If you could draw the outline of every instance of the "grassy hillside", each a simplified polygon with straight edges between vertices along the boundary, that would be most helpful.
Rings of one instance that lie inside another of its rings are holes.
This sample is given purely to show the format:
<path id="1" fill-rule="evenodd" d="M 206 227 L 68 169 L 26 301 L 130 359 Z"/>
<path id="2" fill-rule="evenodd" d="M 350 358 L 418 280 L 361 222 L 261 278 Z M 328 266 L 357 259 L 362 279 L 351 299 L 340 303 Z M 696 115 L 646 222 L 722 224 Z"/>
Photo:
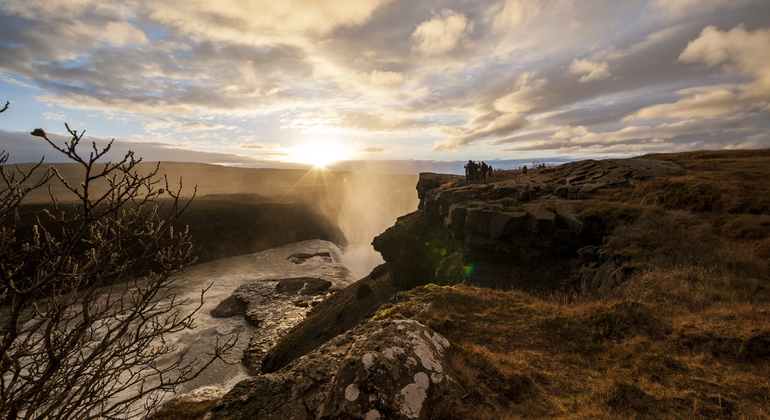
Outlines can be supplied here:
<path id="1" fill-rule="evenodd" d="M 468 392 L 462 400 L 447 401 L 437 418 L 478 419 L 555 418 L 576 419 L 603 418 L 769 418 L 770 414 L 770 218 L 767 207 L 770 202 L 770 150 L 752 151 L 701 152 L 647 156 L 677 162 L 686 169 L 678 175 L 646 182 L 629 189 L 608 189 L 584 203 L 581 219 L 604 222 L 609 232 L 604 246 L 618 255 L 632 275 L 616 289 L 590 295 L 559 293 L 538 296 L 519 291 L 506 292 L 463 286 L 451 287 L 424 286 L 401 294 L 385 313 L 384 317 L 414 317 L 446 336 L 453 343 L 454 367 Z M 432 303 L 430 311 L 414 312 L 420 302 Z M 512 172 L 506 175 L 512 177 L 524 175 Z"/>

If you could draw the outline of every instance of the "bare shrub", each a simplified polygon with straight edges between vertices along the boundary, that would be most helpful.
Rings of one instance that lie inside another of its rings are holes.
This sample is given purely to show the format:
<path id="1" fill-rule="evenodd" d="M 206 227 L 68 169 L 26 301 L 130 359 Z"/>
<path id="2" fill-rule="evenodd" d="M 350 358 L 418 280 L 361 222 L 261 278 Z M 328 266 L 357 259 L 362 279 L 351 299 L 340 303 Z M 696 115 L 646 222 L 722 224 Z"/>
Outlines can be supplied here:
<path id="1" fill-rule="evenodd" d="M 93 144 L 86 159 L 78 149 L 83 134 L 66 127 L 72 138 L 61 147 L 53 143 L 41 128 L 31 133 L 46 140 L 53 148 L 84 167 L 86 175 L 78 184 L 64 178 L 52 167 L 37 181 L 32 181 L 41 164 L 26 173 L 8 166 L 8 153 L 0 153 L 0 301 L 2 308 L 0 315 L 0 416 L 7 419 L 68 419 L 123 418 L 150 413 L 167 392 L 196 377 L 204 368 L 227 354 L 238 337 L 232 337 L 225 343 L 212 343 L 212 350 L 205 360 L 185 358 L 185 352 L 167 341 L 167 334 L 193 327 L 193 316 L 204 300 L 189 302 L 175 298 L 173 275 L 194 261 L 190 232 L 174 228 L 174 222 L 188 203 L 180 203 L 181 180 L 177 191 L 170 190 L 167 179 L 161 189 L 158 168 L 144 176 L 135 171 L 139 161 L 130 150 L 118 163 L 99 163 L 113 143 L 102 149 Z M 19 227 L 20 203 L 29 192 L 57 180 L 78 197 L 74 203 L 60 204 L 49 190 L 52 204 L 36 215 L 38 221 L 28 233 Z M 95 182 L 108 182 L 107 192 L 95 192 Z M 162 212 L 156 201 L 161 196 L 170 198 Z"/>

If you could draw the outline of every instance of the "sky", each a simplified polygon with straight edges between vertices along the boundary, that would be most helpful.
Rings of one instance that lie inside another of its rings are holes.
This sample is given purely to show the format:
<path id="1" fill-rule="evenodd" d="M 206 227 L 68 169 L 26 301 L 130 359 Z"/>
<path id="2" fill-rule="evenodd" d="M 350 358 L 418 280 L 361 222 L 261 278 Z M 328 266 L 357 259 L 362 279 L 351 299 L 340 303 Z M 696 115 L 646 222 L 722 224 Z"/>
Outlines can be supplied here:
<path id="1" fill-rule="evenodd" d="M 100 144 L 114 138 L 116 153 L 129 148 L 147 160 L 190 161 L 254 167 L 289 167 L 343 160 L 356 167 L 399 168 L 403 173 L 426 167 L 439 168 L 469 159 L 485 160 L 499 167 L 533 161 L 557 163 L 577 159 L 626 157 L 658 152 L 770 147 L 770 0 L 279 0 L 0 0 L 0 107 L 9 100 L 9 109 L 0 115 L 0 144 L 14 162 L 63 159 L 30 131 L 41 127 L 57 141 L 66 141 L 64 123 Z"/>

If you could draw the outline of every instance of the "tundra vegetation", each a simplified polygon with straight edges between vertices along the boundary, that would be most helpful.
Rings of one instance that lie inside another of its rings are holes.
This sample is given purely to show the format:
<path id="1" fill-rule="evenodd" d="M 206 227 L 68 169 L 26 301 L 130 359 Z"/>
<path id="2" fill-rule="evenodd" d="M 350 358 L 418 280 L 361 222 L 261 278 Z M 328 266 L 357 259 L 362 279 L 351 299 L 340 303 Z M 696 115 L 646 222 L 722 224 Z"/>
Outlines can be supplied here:
<path id="1" fill-rule="evenodd" d="M 162 186 L 156 170 L 142 175 L 135 170 L 140 161 L 130 151 L 117 163 L 101 163 L 112 143 L 101 149 L 94 143 L 84 156 L 81 144 L 83 134 L 66 127 L 72 139 L 61 146 L 52 142 L 41 128 L 31 134 L 47 141 L 54 150 L 82 167 L 85 175 L 78 184 L 64 178 L 54 167 L 42 172 L 42 161 L 27 172 L 8 164 L 8 153 L 0 153 L 0 302 L 2 306 L 0 320 L 0 416 L 7 419 L 66 419 L 125 418 L 148 413 L 160 403 L 165 393 L 196 377 L 203 369 L 227 354 L 237 336 L 224 343 L 212 343 L 211 355 L 205 360 L 186 358 L 185 353 L 164 339 L 168 334 L 192 327 L 198 302 L 181 301 L 175 298 L 173 275 L 194 261 L 192 238 L 188 230 L 175 228 L 175 223 L 189 202 L 179 202 L 181 182 L 175 191 L 166 179 Z M 33 215 L 37 222 L 30 226 L 18 224 L 24 213 L 21 204 L 26 195 L 58 181 L 77 198 L 72 202 L 59 202 L 52 192 L 49 205 Z M 107 182 L 108 188 L 95 189 L 94 184 Z M 163 197 L 164 209 L 156 203 Z"/>

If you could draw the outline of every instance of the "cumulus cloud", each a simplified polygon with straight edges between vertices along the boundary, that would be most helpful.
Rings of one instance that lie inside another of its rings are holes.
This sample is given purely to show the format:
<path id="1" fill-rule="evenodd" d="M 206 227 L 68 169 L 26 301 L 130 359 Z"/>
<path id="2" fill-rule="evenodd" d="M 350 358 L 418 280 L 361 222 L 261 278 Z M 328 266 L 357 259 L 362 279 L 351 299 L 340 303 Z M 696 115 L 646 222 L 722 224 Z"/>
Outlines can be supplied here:
<path id="1" fill-rule="evenodd" d="M 710 67 L 722 64 L 726 71 L 750 76 L 754 78 L 765 94 L 770 94 L 770 29 L 759 29 L 752 33 L 746 31 L 745 27 L 741 24 L 727 32 L 720 31 L 714 26 L 705 27 L 697 39 L 689 43 L 679 57 L 680 61 L 690 63 L 702 63 Z"/>
<path id="2" fill-rule="evenodd" d="M 697 39 L 690 41 L 679 57 L 679 61 L 685 63 L 703 64 L 708 67 L 721 66 L 726 73 L 747 76 L 752 80 L 742 84 L 728 84 L 696 87 L 677 91 L 683 98 L 673 103 L 658 104 L 643 108 L 625 118 L 624 121 L 648 119 L 672 119 L 715 118 L 741 112 L 755 112 L 764 110 L 770 102 L 770 29 L 759 29 L 753 33 L 747 32 L 743 25 L 739 25 L 727 32 L 720 31 L 714 26 L 705 27 Z"/>
<path id="3" fill-rule="evenodd" d="M 473 24 L 468 21 L 464 15 L 448 9 L 444 9 L 440 15 L 435 15 L 430 20 L 420 23 L 412 34 L 413 46 L 413 50 L 428 55 L 446 53 L 460 46 L 467 38 L 468 33 L 473 30 Z"/>
<path id="4" fill-rule="evenodd" d="M 609 66 L 607 62 L 596 62 L 585 59 L 574 59 L 570 65 L 570 72 L 574 74 L 584 74 L 579 80 L 580 82 L 584 82 L 603 79 L 610 76 Z"/>
<path id="5" fill-rule="evenodd" d="M 404 83 L 405 78 L 403 74 L 398 72 L 391 71 L 387 71 L 373 70 L 369 76 L 372 84 L 383 86 L 398 86 Z"/>
<path id="6" fill-rule="evenodd" d="M 505 0 L 502 4 L 502 9 L 496 13 L 493 22 L 493 28 L 498 31 L 502 30 L 506 30 L 518 27 L 529 22 L 539 14 L 545 2 L 538 0 Z"/>

